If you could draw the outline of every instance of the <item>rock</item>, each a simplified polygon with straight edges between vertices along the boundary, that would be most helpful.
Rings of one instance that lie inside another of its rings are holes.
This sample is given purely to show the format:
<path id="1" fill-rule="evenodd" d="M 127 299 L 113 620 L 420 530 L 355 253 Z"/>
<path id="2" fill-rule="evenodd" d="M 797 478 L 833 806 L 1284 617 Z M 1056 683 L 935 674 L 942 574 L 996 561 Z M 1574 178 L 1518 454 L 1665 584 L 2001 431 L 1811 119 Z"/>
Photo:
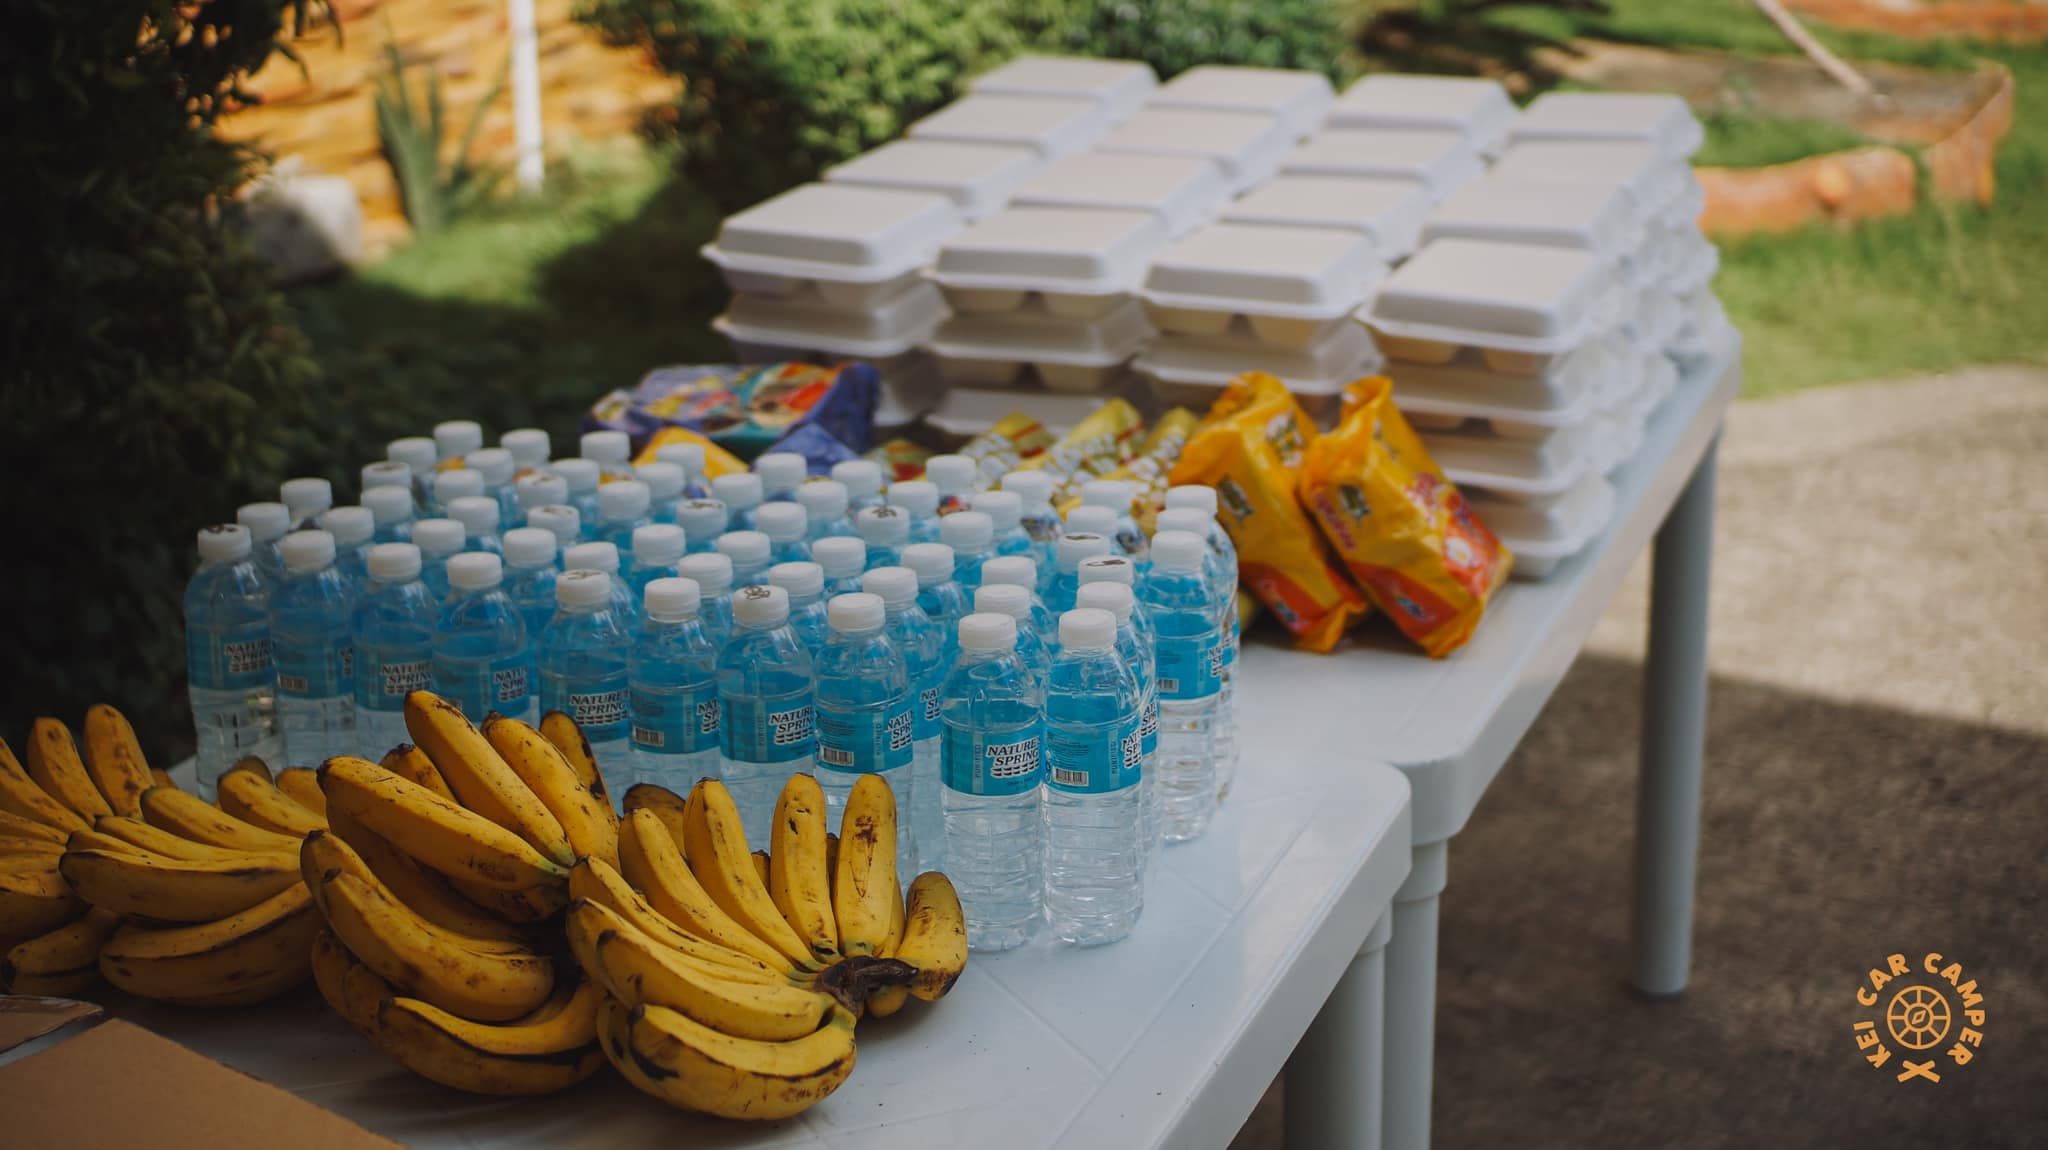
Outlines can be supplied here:
<path id="1" fill-rule="evenodd" d="M 351 181 L 339 176 L 301 174 L 283 169 L 251 186 L 242 199 L 239 213 L 245 238 L 280 282 L 292 283 L 332 274 L 363 260 L 363 212 Z"/>

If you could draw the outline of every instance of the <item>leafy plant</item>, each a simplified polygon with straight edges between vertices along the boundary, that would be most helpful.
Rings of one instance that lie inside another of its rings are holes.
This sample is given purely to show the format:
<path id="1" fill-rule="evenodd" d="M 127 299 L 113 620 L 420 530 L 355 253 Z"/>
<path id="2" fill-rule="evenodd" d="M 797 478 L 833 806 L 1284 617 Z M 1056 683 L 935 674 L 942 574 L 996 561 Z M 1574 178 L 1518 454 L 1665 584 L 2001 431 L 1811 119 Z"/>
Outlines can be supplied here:
<path id="1" fill-rule="evenodd" d="M 403 210 L 416 235 L 430 235 L 486 200 L 504 179 L 503 166 L 480 164 L 472 156 L 486 112 L 502 93 L 508 75 L 509 57 L 502 63 L 490 88 L 473 108 L 453 155 L 444 164 L 445 104 L 439 71 L 428 66 L 423 85 L 408 84 L 409 63 L 395 41 L 388 41 L 384 49 L 386 68 L 376 79 L 372 94 L 381 150 L 392 169 L 400 190 Z"/>
<path id="2" fill-rule="evenodd" d="M 1341 81 L 1350 70 L 1341 29 L 1344 10 L 1336 0 L 1050 0 L 1020 13 L 1035 45 L 1044 51 L 1146 61 L 1165 79 L 1202 63 L 1311 69 Z"/>
<path id="3" fill-rule="evenodd" d="M 1612 11 L 1607 0 L 1424 0 L 1420 3 L 1378 6 L 1360 27 L 1356 37 L 1361 53 L 1375 63 L 1406 71 L 1492 74 L 1519 78 L 1528 86 L 1547 87 L 1559 80 L 1554 70 L 1545 66 L 1539 54 L 1545 50 L 1575 53 L 1568 39 L 1543 32 L 1544 23 L 1563 17 L 1581 19 L 1605 17 Z"/>

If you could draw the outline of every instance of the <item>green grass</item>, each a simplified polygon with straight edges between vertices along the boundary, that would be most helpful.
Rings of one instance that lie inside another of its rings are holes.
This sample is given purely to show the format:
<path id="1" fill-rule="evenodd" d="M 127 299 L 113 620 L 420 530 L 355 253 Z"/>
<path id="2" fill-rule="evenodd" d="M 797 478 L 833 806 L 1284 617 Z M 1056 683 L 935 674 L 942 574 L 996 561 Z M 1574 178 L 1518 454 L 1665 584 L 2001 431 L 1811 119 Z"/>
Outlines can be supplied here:
<path id="1" fill-rule="evenodd" d="M 1872 141 L 1850 127 L 1830 121 L 1799 119 L 1776 119 L 1750 112 L 1715 112 L 1701 117 L 1705 133 L 1704 143 L 1693 161 L 1702 166 L 1752 167 L 1788 162 L 1819 154 L 1867 145 Z"/>

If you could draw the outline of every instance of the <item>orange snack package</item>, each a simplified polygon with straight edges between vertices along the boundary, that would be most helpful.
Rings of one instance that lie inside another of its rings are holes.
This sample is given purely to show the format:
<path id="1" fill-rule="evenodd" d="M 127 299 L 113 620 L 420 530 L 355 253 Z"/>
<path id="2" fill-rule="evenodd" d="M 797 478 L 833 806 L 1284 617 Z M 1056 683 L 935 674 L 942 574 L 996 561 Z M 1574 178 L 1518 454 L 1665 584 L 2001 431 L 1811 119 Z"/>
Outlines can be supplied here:
<path id="1" fill-rule="evenodd" d="M 1471 511 L 1462 494 L 1445 478 L 1395 405 L 1391 380 L 1373 376 L 1347 385 L 1339 427 L 1310 443 L 1300 475 L 1300 500 L 1355 580 L 1408 637 L 1432 657 L 1446 656 L 1466 643 L 1511 569 L 1513 555 Z"/>
<path id="2" fill-rule="evenodd" d="M 645 447 L 636 459 L 635 463 L 651 462 L 656 459 L 660 447 L 671 444 L 696 444 L 703 448 L 705 459 L 705 476 L 707 480 L 722 475 L 748 471 L 747 464 L 708 437 L 686 427 L 670 425 L 660 428 L 651 435 Z"/>
<path id="3" fill-rule="evenodd" d="M 1327 553 L 1324 542 L 1297 500 L 1294 468 L 1317 434 L 1311 421 L 1275 378 L 1251 372 L 1232 383 L 1206 421 L 1191 436 L 1170 474 L 1171 484 L 1203 483 L 1217 488 L 1219 517 L 1238 550 L 1241 581 L 1295 637 L 1298 646 L 1321 653 L 1332 650 L 1348 627 L 1371 610 L 1366 599 Z"/>

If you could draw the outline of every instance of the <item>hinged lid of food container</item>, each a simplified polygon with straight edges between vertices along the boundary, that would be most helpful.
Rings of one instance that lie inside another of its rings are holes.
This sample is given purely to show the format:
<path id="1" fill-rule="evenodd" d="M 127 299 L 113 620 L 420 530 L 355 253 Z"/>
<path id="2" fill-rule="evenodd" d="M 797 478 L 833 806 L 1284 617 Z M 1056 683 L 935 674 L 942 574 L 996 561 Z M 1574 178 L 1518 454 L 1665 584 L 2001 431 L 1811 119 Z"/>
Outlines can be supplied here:
<path id="1" fill-rule="evenodd" d="M 1194 109 L 1149 107 L 1141 110 L 1102 139 L 1097 148 L 1102 151 L 1204 157 L 1217 162 L 1233 192 L 1245 189 L 1272 174 L 1293 137 L 1277 118 L 1259 113 Z"/>
<path id="2" fill-rule="evenodd" d="M 1004 145 L 1026 147 L 1049 159 L 1080 153 L 1099 139 L 1109 127 L 1109 119 L 1100 104 L 1087 99 L 985 95 L 969 95 L 909 125 L 904 134 L 912 139 Z"/>
<path id="3" fill-rule="evenodd" d="M 1428 75 L 1380 74 L 1369 75 L 1352 84 L 1334 103 L 1325 125 L 1330 128 L 1429 129 L 1457 131 L 1479 152 L 1490 152 L 1503 142 L 1518 113 L 1503 86 L 1491 79 Z"/>
<path id="4" fill-rule="evenodd" d="M 831 184 L 807 183 L 725 219 L 716 241 L 702 249 L 703 256 L 724 268 L 777 275 L 845 282 L 877 282 L 894 278 L 929 262 L 941 243 L 963 224 L 957 208 L 942 195 Z"/>
<path id="5" fill-rule="evenodd" d="M 1484 171 L 1472 144 L 1461 134 L 1449 131 L 1386 129 L 1350 129 L 1319 132 L 1300 143 L 1281 160 L 1280 170 L 1287 174 L 1410 180 L 1424 185 L 1433 200 L 1440 200 Z"/>
<path id="6" fill-rule="evenodd" d="M 1032 151 L 1020 147 L 901 139 L 825 170 L 824 178 L 827 183 L 888 188 L 941 195 L 951 200 L 966 220 L 980 219 L 1002 207 L 1016 187 L 1043 165 L 1043 159 Z"/>
<path id="7" fill-rule="evenodd" d="M 969 82 L 969 91 L 983 95 L 1086 98 L 1100 105 L 1113 120 L 1122 119 L 1137 108 L 1157 86 L 1157 78 L 1150 66 L 1142 62 L 1078 57 L 1026 56 L 1012 61 Z"/>
<path id="8" fill-rule="evenodd" d="M 1205 64 L 1188 70 L 1161 86 L 1147 101 L 1152 106 L 1263 113 L 1280 119 L 1288 132 L 1297 138 L 1316 129 L 1334 100 L 1334 91 L 1327 78 L 1318 73 L 1295 70 Z"/>
<path id="9" fill-rule="evenodd" d="M 1363 319 L 1376 330 L 1400 337 L 1541 353 L 1562 353 L 1599 334 L 1612 270 L 1592 252 L 1447 238 L 1430 244 L 1387 277 Z"/>
<path id="10" fill-rule="evenodd" d="M 1214 224 L 1190 234 L 1153 258 L 1141 295 L 1152 305 L 1307 319 L 1334 318 L 1356 307 L 1385 270 L 1370 240 L 1360 233 L 1322 228 Z"/>
<path id="11" fill-rule="evenodd" d="M 1160 217 L 1170 236 L 1180 235 L 1207 218 L 1229 194 L 1220 168 L 1212 161 L 1201 157 L 1095 152 L 1055 161 L 1025 182 L 1012 197 L 1012 206 L 1046 206 L 1142 210 Z"/>
<path id="12" fill-rule="evenodd" d="M 1152 255 L 1167 243 L 1166 229 L 1158 216 L 1144 211 L 1012 206 L 962 231 L 943 246 L 930 277 L 949 286 L 1102 294 L 1136 288 Z"/>
<path id="13" fill-rule="evenodd" d="M 1651 93 L 1594 92 L 1549 92 L 1532 101 L 1510 131 L 1511 143 L 1541 140 L 1600 140 L 1651 143 L 1667 158 L 1683 160 L 1697 151 L 1703 140 L 1703 129 L 1684 101 L 1675 95 Z"/>
<path id="14" fill-rule="evenodd" d="M 1560 183 L 1491 177 L 1463 186 L 1429 214 L 1422 228 L 1422 242 L 1451 238 L 1538 245 L 1591 251 L 1609 259 L 1620 259 L 1642 239 L 1628 194 L 1618 185 Z"/>

